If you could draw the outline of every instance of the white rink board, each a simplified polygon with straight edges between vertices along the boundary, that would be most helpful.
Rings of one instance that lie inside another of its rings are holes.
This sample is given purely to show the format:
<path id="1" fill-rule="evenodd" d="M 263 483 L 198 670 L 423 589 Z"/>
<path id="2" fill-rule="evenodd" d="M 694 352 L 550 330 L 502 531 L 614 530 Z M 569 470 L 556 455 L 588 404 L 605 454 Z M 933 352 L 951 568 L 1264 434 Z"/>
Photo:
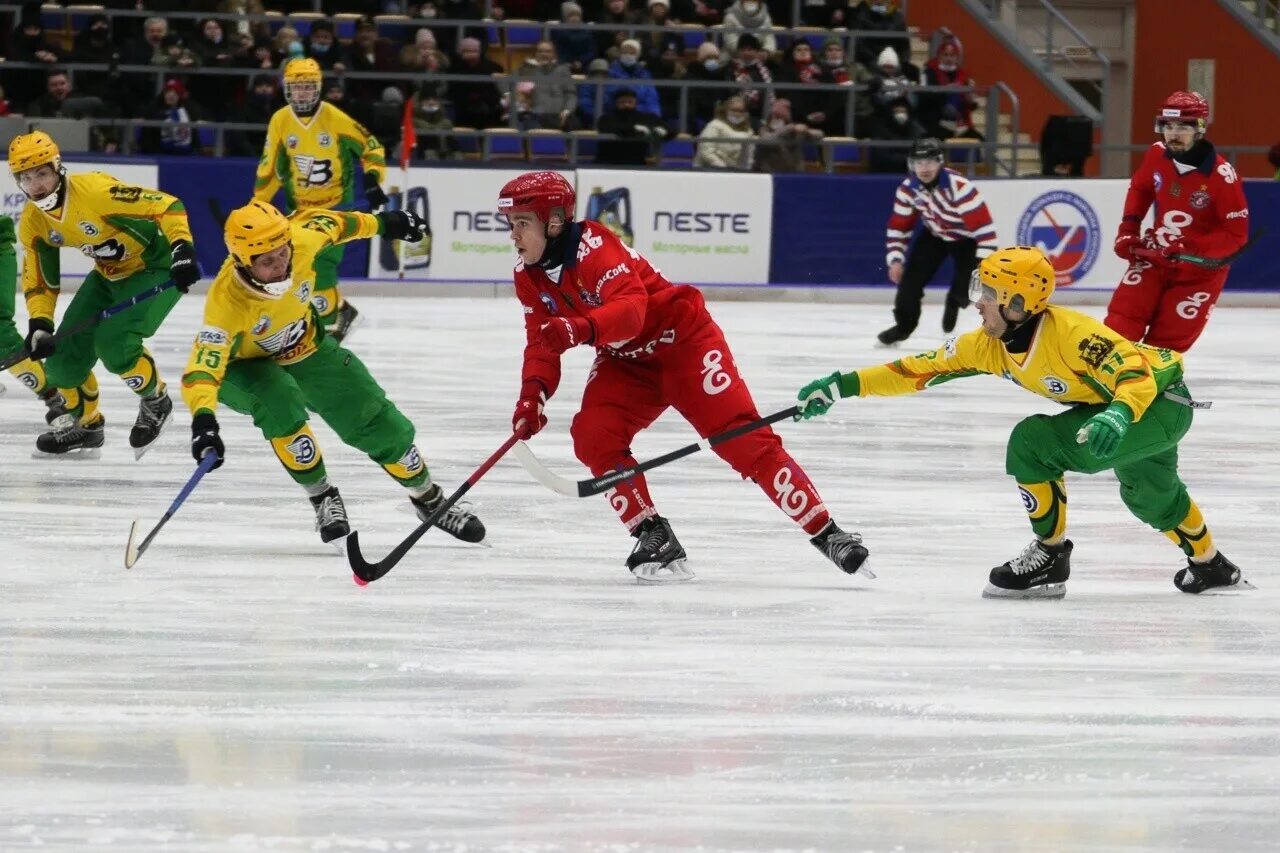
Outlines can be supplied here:
<path id="1" fill-rule="evenodd" d="M 158 184 L 158 168 L 154 165 L 93 162 L 87 163 L 63 161 L 69 174 L 99 171 L 105 172 L 125 183 L 155 189 Z M 0 214 L 14 218 L 16 232 L 21 213 L 27 197 L 21 192 L 9 170 L 5 168 L 0 171 Z M 93 268 L 93 261 L 87 256 L 75 251 L 66 250 L 59 253 L 61 274 L 65 277 L 87 275 Z M 22 268 L 24 253 L 19 245 L 17 249 L 19 274 Z M 73 222 L 68 227 L 75 227 Z"/>
<path id="2" fill-rule="evenodd" d="M 135 464 L 126 442 L 137 404 L 120 382 L 99 372 L 108 432 L 104 459 L 86 466 L 29 459 L 44 408 L 13 381 L 0 401 L 0 507 L 6 534 L 0 617 L 0 849 L 7 851 L 524 851 L 746 851 L 1270 853 L 1280 832 L 1280 577 L 1275 424 L 1280 376 L 1240 374 L 1241 354 L 1269 349 L 1277 312 L 1219 307 L 1192 355 L 1188 383 L 1196 397 L 1213 400 L 1181 447 L 1182 473 L 1223 548 L 1260 587 L 1254 594 L 1194 598 L 1173 588 L 1178 550 L 1125 514 L 1113 476 L 1068 477 L 1074 567 L 1065 601 L 1004 603 L 979 598 L 989 567 L 1018 553 L 1030 536 L 1015 486 L 1003 473 L 1005 437 L 1018 419 L 1051 405 L 994 377 L 951 382 L 910 398 L 843 400 L 827 418 L 778 428 L 845 526 L 865 534 L 878 580 L 851 579 L 834 570 L 757 490 L 704 452 L 651 473 L 652 493 L 688 551 L 699 581 L 679 588 L 638 588 L 621 566 L 631 546 L 604 497 L 576 501 L 542 490 L 511 459 L 501 461 L 469 494 L 489 527 L 491 549 L 461 546 L 433 530 L 388 577 L 362 590 L 312 530 L 312 510 L 245 417 L 220 411 L 228 461 L 205 479 L 131 572 L 121 566 L 130 515 L 153 525 L 191 472 L 188 416 L 181 410 L 156 449 Z M 350 344 L 414 423 L 432 473 L 454 488 L 504 439 L 517 387 L 523 332 L 515 299 L 403 299 L 348 292 L 366 318 Z M 881 305 L 711 303 L 763 411 L 784 406 L 807 379 L 904 354 L 871 346 L 890 316 L 887 293 Z M 368 555 L 379 557 L 416 525 L 398 486 L 321 424 L 315 428 Z M 591 359 L 573 351 L 535 449 L 558 473 L 579 477 L 567 433 Z M 186 297 L 151 344 L 162 373 L 176 389 L 202 302 Z M 633 443 L 644 459 L 692 441 L 692 431 L 670 414 Z M 936 345 L 941 305 L 928 303 L 914 346 Z"/>

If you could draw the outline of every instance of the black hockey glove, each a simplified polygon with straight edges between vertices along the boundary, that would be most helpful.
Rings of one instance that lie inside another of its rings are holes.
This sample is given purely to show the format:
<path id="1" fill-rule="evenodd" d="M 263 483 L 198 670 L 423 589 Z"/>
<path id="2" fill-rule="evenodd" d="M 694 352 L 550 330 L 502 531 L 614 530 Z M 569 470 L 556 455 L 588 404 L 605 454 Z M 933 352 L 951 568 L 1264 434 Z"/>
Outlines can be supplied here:
<path id="1" fill-rule="evenodd" d="M 54 326 L 50 320 L 37 318 L 30 318 L 29 323 L 29 331 L 24 343 L 30 358 L 36 360 L 47 358 L 55 352 L 56 344 L 53 338 Z"/>
<path id="2" fill-rule="evenodd" d="M 427 225 L 426 221 L 411 211 L 394 210 L 376 214 L 382 223 L 382 236 L 389 240 L 405 240 L 412 243 L 420 242 L 425 236 Z"/>
<path id="3" fill-rule="evenodd" d="M 201 461 L 206 453 L 212 451 L 216 456 L 217 461 L 212 468 L 216 469 L 224 463 L 225 448 L 219 434 L 219 426 L 215 416 L 208 413 L 203 412 L 196 415 L 192 421 L 192 454 L 197 462 Z"/>
<path id="4" fill-rule="evenodd" d="M 388 197 L 381 188 L 377 179 L 369 173 L 364 173 L 364 186 L 365 196 L 371 211 L 376 211 L 380 208 L 386 206 L 389 200 Z"/>
<path id="5" fill-rule="evenodd" d="M 170 276 L 179 290 L 183 293 L 188 293 L 192 285 L 200 280 L 200 271 L 194 247 L 189 241 L 179 240 L 172 245 L 171 254 Z"/>

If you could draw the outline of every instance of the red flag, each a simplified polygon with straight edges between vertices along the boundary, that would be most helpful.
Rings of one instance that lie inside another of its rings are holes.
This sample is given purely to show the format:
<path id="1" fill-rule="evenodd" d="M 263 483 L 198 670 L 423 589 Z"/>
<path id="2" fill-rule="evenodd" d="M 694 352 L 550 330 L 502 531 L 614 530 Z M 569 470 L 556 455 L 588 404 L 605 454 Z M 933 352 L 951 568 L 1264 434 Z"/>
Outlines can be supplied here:
<path id="1" fill-rule="evenodd" d="M 405 100 L 402 123 L 401 166 L 402 170 L 407 170 L 412 155 L 416 147 L 417 141 L 416 132 L 413 122 L 413 107 L 417 97 L 411 97 Z"/>

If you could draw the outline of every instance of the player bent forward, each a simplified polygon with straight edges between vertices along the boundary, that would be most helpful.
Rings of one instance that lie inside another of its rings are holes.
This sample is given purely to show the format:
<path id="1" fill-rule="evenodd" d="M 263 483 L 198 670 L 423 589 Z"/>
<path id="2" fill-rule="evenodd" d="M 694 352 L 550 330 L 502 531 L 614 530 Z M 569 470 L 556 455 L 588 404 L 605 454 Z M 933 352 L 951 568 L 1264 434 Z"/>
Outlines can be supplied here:
<path id="1" fill-rule="evenodd" d="M 288 473 L 308 494 L 315 510 L 317 527 L 324 542 L 335 542 L 351 532 L 340 491 L 328 482 L 322 455 L 308 421 L 308 409 L 317 413 L 349 445 L 365 452 L 408 491 L 416 512 L 423 519 L 444 499 L 442 488 L 432 480 L 414 441 L 414 426 L 388 398 L 360 360 L 325 333 L 310 297 L 315 283 L 317 258 L 334 245 L 379 234 L 388 239 L 421 240 L 425 224 L 411 213 L 396 211 L 377 214 L 304 209 L 289 220 L 268 203 L 255 201 L 230 213 L 224 233 L 229 254 L 206 297 L 203 327 L 196 337 L 183 381 L 183 395 L 192 413 L 192 452 L 197 461 L 212 451 L 221 466 L 225 451 L 215 413 L 218 402 L 253 418 Z M 486 533 L 480 519 L 459 505 L 450 509 L 435 525 L 463 541 L 480 542 Z"/>
<path id="2" fill-rule="evenodd" d="M 598 352 L 579 411 L 571 426 L 576 457 L 596 475 L 636 463 L 629 450 L 633 437 L 673 405 L 704 438 L 760 418 L 722 332 L 707 311 L 701 292 L 687 285 L 676 286 L 597 221 L 573 221 L 576 195 L 571 184 L 556 172 L 530 172 L 507 183 L 500 192 L 497 211 L 508 218 L 520 260 L 514 271 L 516 294 L 524 307 L 526 336 L 520 396 L 513 415 L 514 434 L 526 440 L 547 424 L 542 408 L 561 382 L 561 354 L 578 345 L 592 346 Z M 751 479 L 811 537 L 811 543 L 847 574 L 856 573 L 868 557 L 859 535 L 842 531 L 831 518 L 815 486 L 767 426 L 713 447 L 742 477 Z M 625 565 L 642 582 L 668 583 L 692 580 L 684 551 L 666 519 L 659 515 L 642 474 L 605 493 L 636 543 Z"/>
<path id="3" fill-rule="evenodd" d="M 818 379 L 799 390 L 805 419 L 825 413 L 837 397 L 896 395 L 916 392 L 949 379 L 986 373 L 1009 378 L 1027 390 L 1072 407 L 1054 416 L 1036 414 L 1017 424 L 1007 447 L 1006 469 L 1017 481 L 1036 538 L 1016 557 L 992 570 L 984 597 L 1057 598 L 1064 596 L 1073 545 L 1066 537 L 1066 470 L 1092 474 L 1112 468 L 1121 485 L 1121 498 L 1136 517 L 1162 532 L 1185 552 L 1189 563 L 1173 578 L 1179 589 L 1190 594 L 1241 583 L 1241 571 L 1216 549 L 1204 519 L 1177 474 L 1177 446 L 1192 424 L 1193 406 L 1184 382 L 1181 354 L 1131 342 L 1087 315 L 1048 302 L 1055 286 L 1053 267 L 1038 249 L 1024 247 L 1001 249 L 982 262 L 974 275 L 970 294 L 983 319 L 982 327 L 948 341 L 944 348 L 879 366 Z"/>

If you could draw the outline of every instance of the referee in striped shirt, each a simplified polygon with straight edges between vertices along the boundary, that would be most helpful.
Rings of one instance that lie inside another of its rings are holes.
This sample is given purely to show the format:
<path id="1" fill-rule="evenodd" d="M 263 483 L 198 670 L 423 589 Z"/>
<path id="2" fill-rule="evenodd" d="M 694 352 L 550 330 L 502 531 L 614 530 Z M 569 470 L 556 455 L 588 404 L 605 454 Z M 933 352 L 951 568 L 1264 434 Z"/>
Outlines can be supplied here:
<path id="1" fill-rule="evenodd" d="M 882 345 L 892 345 L 909 338 L 919 323 L 924 289 L 948 257 L 952 258 L 953 274 L 943 314 L 942 329 L 947 334 L 954 329 L 960 309 L 968 306 L 969 277 L 979 262 L 998 247 L 996 231 L 987 203 L 974 183 L 959 173 L 944 166 L 945 158 L 941 142 L 933 137 L 915 141 L 907 159 L 909 175 L 896 190 L 892 212 L 887 225 L 887 263 L 889 279 L 898 286 L 894 305 L 894 325 L 877 335 Z M 920 221 L 924 226 L 908 249 L 912 233 Z"/>

